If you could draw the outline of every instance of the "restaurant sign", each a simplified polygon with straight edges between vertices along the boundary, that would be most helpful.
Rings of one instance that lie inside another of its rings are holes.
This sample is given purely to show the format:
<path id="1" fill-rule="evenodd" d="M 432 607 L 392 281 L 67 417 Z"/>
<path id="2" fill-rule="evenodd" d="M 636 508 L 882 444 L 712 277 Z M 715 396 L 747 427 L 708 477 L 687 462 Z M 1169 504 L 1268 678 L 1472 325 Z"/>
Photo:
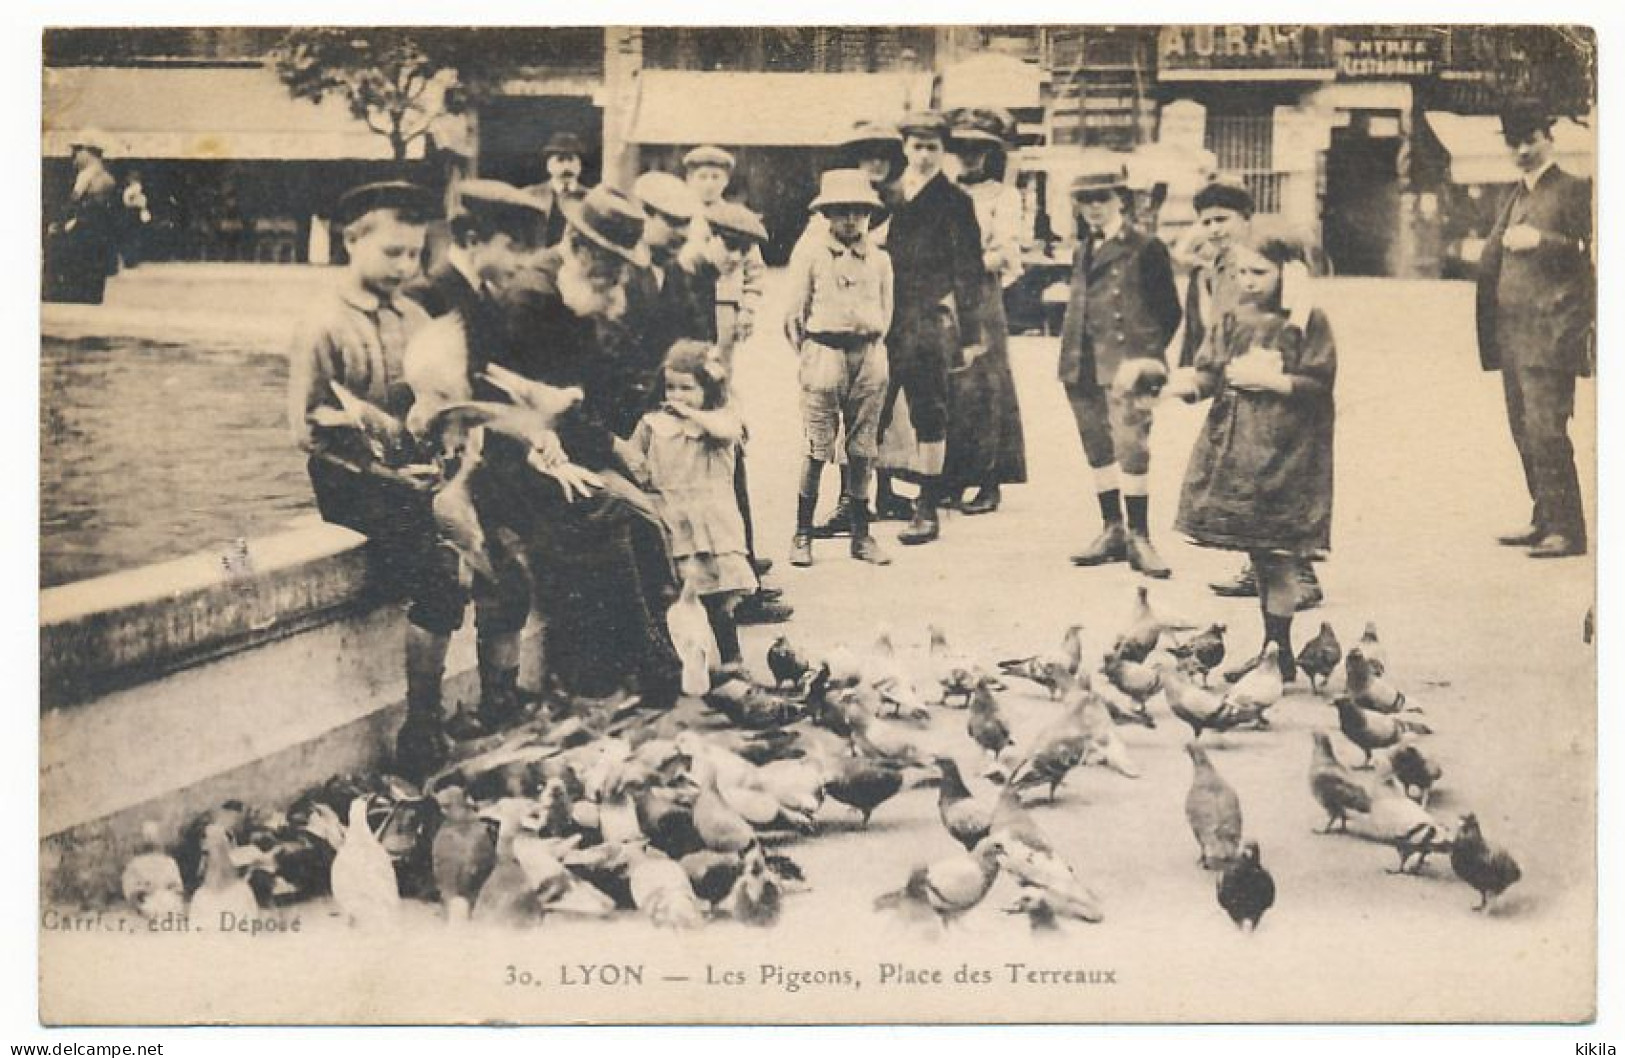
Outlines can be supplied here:
<path id="1" fill-rule="evenodd" d="M 1259 25 L 1171 25 L 1161 28 L 1158 39 L 1158 77 L 1164 80 L 1219 79 L 1241 75 L 1284 78 L 1297 76 L 1329 79 L 1333 74 L 1333 27 L 1298 25 L 1265 24 Z"/>
<path id="2" fill-rule="evenodd" d="M 1437 73 L 1440 65 L 1441 39 L 1435 35 L 1410 35 L 1347 31 L 1334 41 L 1337 76 L 1342 79 L 1386 79 L 1428 77 Z"/>

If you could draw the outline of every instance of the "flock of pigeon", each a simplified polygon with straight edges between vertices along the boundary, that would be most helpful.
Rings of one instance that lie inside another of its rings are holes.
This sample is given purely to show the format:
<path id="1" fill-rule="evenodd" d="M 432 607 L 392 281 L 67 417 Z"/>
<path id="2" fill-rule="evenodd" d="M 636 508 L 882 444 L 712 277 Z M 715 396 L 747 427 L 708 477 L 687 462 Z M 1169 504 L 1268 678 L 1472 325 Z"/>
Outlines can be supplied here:
<path id="1" fill-rule="evenodd" d="M 212 928 L 219 915 L 250 916 L 324 897 L 357 926 L 396 921 L 406 900 L 437 902 L 447 923 L 537 924 L 551 915 L 600 916 L 637 912 L 659 926 L 687 928 L 721 916 L 755 926 L 776 923 L 786 900 L 811 883 L 791 854 L 822 829 L 862 827 L 905 789 L 936 786 L 940 822 L 961 851 L 917 867 L 874 900 L 874 909 L 938 931 L 984 903 L 1002 873 L 1016 882 L 1016 899 L 1004 910 L 1026 917 L 1035 932 L 1105 918 L 1104 902 L 1042 828 L 1035 802 L 1052 802 L 1075 769 L 1097 765 L 1133 779 L 1141 773 L 1119 731 L 1125 724 L 1156 728 L 1155 700 L 1190 729 L 1191 784 L 1184 807 L 1204 868 L 1215 872 L 1216 903 L 1240 928 L 1255 929 L 1275 900 L 1275 885 L 1255 840 L 1247 840 L 1240 799 L 1211 761 L 1206 747 L 1235 729 L 1266 730 L 1285 689 L 1273 647 L 1232 681 L 1210 678 L 1225 657 L 1224 626 L 1196 627 L 1158 615 L 1140 586 L 1129 622 L 1098 666 L 1087 664 L 1082 627 L 1069 627 L 1055 651 L 988 662 L 956 651 L 934 626 L 928 649 L 903 655 L 883 629 L 867 650 L 840 645 L 813 657 L 779 638 L 767 652 L 771 688 L 736 673 L 709 673 L 696 600 L 685 593 L 668 616 L 693 691 L 672 710 L 654 713 L 629 696 L 537 707 L 528 719 L 506 732 L 458 745 L 450 765 L 416 783 L 390 774 L 335 777 L 273 813 L 232 802 L 200 815 L 169 841 L 153 830 L 123 872 L 124 897 L 143 916 L 186 915 L 196 928 Z M 1489 844 L 1470 813 L 1451 826 L 1427 808 L 1444 770 L 1424 745 L 1430 729 L 1396 683 L 1373 625 L 1346 654 L 1328 623 L 1294 659 L 1318 695 L 1341 668 L 1337 734 L 1364 756 L 1356 766 L 1339 761 L 1332 730 L 1314 731 L 1307 787 L 1327 818 L 1324 826 L 1386 844 L 1398 851 L 1397 873 L 1422 873 L 1430 855 L 1447 853 L 1454 873 L 1479 893 L 1479 911 L 1521 877 L 1512 855 Z M 1030 733 L 1013 730 L 1005 699 L 1038 688 L 1050 699 Z"/>

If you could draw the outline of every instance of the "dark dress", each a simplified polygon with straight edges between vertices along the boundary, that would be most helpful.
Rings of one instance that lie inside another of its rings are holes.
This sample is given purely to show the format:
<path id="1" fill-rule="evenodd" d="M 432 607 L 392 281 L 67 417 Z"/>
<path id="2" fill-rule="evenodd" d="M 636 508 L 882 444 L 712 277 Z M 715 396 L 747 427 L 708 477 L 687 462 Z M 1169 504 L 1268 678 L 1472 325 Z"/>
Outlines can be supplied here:
<path id="1" fill-rule="evenodd" d="M 1221 319 L 1219 341 L 1197 353 L 1195 364 L 1203 394 L 1213 396 L 1212 407 L 1196 441 L 1186 473 L 1175 528 L 1200 545 L 1236 550 L 1278 551 L 1299 554 L 1329 547 L 1333 489 L 1335 346 L 1326 318 L 1316 309 L 1301 332 L 1282 315 L 1243 305 Z M 1255 346 L 1278 350 L 1294 386 L 1290 396 L 1233 389 L 1224 380 L 1224 365 Z"/>
<path id="2" fill-rule="evenodd" d="M 1023 484 L 1026 480 L 1025 441 L 1019 403 L 1009 361 L 1009 331 L 1002 282 L 1008 274 L 984 269 L 978 328 L 986 352 L 967 367 L 950 374 L 950 410 L 944 480 L 950 490 L 986 485 Z M 975 204 L 984 246 L 1019 258 L 1019 243 L 1013 231 L 1006 234 L 999 213 L 1013 210 L 1019 219 L 1020 199 L 1014 188 L 987 182 L 966 187 Z M 1007 245 L 995 245 L 1002 234 Z"/>

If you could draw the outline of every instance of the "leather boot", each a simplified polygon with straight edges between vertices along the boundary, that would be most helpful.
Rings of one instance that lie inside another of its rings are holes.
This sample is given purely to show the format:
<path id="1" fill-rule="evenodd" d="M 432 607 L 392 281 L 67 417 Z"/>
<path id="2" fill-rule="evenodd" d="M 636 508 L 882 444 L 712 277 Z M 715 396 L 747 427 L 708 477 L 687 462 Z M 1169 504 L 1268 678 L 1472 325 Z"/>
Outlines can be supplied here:
<path id="1" fill-rule="evenodd" d="M 827 539 L 851 535 L 851 514 L 852 500 L 843 494 L 836 507 L 827 520 L 815 526 L 812 530 L 812 537 L 819 539 Z"/>
<path id="2" fill-rule="evenodd" d="M 1071 556 L 1071 563 L 1080 566 L 1092 566 L 1125 561 L 1128 557 L 1128 534 L 1122 522 L 1113 521 L 1105 524 L 1100 533 L 1084 550 Z"/>
<path id="3" fill-rule="evenodd" d="M 1145 576 L 1157 579 L 1166 579 L 1171 576 L 1171 569 L 1156 551 L 1147 536 L 1131 532 L 1127 536 L 1126 556 L 1131 568 Z"/>
<path id="4" fill-rule="evenodd" d="M 939 517 L 934 502 L 923 494 L 916 502 L 913 519 L 898 535 L 899 542 L 907 546 L 921 545 L 938 540 L 940 533 Z"/>
<path id="5" fill-rule="evenodd" d="M 1225 580 L 1212 582 L 1209 586 L 1214 594 L 1224 597 L 1238 597 L 1257 598 L 1259 589 L 1256 577 L 1250 561 L 1235 576 Z"/>

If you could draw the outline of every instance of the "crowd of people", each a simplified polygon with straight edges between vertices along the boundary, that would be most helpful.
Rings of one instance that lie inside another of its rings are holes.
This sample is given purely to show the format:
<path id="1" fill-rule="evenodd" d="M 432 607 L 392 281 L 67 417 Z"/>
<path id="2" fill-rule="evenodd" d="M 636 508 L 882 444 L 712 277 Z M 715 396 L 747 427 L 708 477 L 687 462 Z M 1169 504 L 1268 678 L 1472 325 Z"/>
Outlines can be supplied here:
<path id="1" fill-rule="evenodd" d="M 350 262 L 334 289 L 311 312 L 293 349 L 290 413 L 323 517 L 369 535 L 383 582 L 408 596 L 408 720 L 397 752 L 422 776 L 444 761 L 444 726 L 458 736 L 504 728 L 525 712 L 517 682 L 521 633 L 534 607 L 543 617 L 547 679 L 564 695 L 605 697 L 630 687 L 655 708 L 680 694 L 682 668 L 664 616 L 684 583 L 702 600 L 724 672 L 742 669 L 737 624 L 782 621 L 793 612 L 765 576 L 750 503 L 749 436 L 730 377 L 739 348 L 759 328 L 767 232 L 755 212 L 726 197 L 736 160 L 711 144 L 684 155 L 681 173 L 646 171 L 627 190 L 582 184 L 583 143 L 557 134 L 542 149 L 549 180 L 530 189 L 474 178 L 453 187 L 446 249 L 424 269 L 419 264 L 441 201 L 413 183 L 387 182 L 350 190 L 336 212 Z M 904 547 L 938 542 L 945 505 L 975 516 L 997 511 L 1004 487 L 1026 480 L 1023 426 L 1010 366 L 1004 294 L 1021 274 L 1020 200 L 1002 177 L 1015 125 L 996 109 L 909 113 L 897 126 L 862 123 L 843 146 L 844 165 L 826 172 L 788 266 L 784 334 L 797 355 L 803 440 L 790 564 L 812 566 L 815 541 L 845 537 L 853 560 L 881 566 L 892 561 L 873 524 L 895 518 Z M 1292 614 L 1323 599 L 1312 563 L 1330 548 L 1336 343 L 1308 283 L 1316 255 L 1304 241 L 1255 220 L 1246 184 L 1219 174 L 1195 196 L 1199 258 L 1181 299 L 1168 246 L 1136 225 L 1122 156 L 1100 155 L 1070 187 L 1080 223 L 1058 366 L 1100 507 L 1101 531 L 1071 560 L 1081 567 L 1123 562 L 1148 578 L 1172 573 L 1150 538 L 1149 462 L 1155 408 L 1162 399 L 1211 400 L 1178 496 L 1176 529 L 1198 544 L 1244 553 L 1248 565 L 1214 591 L 1260 598 L 1263 646 L 1232 678 L 1269 656 L 1292 679 Z M 1550 120 L 1513 113 L 1503 126 L 1525 178 L 1498 227 L 1479 297 L 1486 366 L 1504 368 L 1510 418 L 1536 507 L 1532 525 L 1503 539 L 1545 557 L 1584 552 L 1585 535 L 1566 432 L 1575 376 L 1586 369 L 1588 300 L 1572 292 L 1588 273 L 1589 205 L 1551 165 Z M 440 696 L 448 644 L 473 602 L 481 691 L 478 709 L 446 720 Z M 840 500 L 827 519 L 816 518 L 825 465 L 839 466 Z M 1554 275 L 1573 279 L 1547 304 Z"/>

